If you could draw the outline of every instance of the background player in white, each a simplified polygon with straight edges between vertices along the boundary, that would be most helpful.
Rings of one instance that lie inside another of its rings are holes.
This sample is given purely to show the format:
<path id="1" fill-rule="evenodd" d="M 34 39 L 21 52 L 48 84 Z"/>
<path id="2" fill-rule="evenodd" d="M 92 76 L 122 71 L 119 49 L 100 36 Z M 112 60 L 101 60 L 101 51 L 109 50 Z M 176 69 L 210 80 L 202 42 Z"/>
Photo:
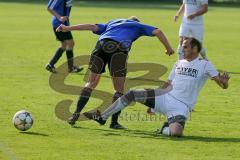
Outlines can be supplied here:
<path id="1" fill-rule="evenodd" d="M 203 16 L 208 10 L 208 0 L 183 0 L 183 3 L 179 9 L 174 17 L 174 21 L 176 22 L 180 15 L 184 14 L 183 17 L 182 23 L 180 27 L 179 34 L 179 42 L 178 49 L 179 59 L 182 59 L 183 57 L 182 49 L 181 47 L 183 40 L 184 37 L 193 37 L 195 38 L 202 43 L 203 43 L 204 27 L 204 23 Z M 206 54 L 206 49 L 204 48 L 203 47 L 200 53 L 201 55 L 204 59 L 207 59 Z"/>
<path id="2" fill-rule="evenodd" d="M 131 90 L 121 97 L 102 113 L 98 111 L 94 113 L 88 113 L 84 114 L 90 119 L 93 119 L 102 125 L 106 123 L 107 118 L 113 114 L 123 109 L 128 106 L 132 102 L 138 102 L 143 104 L 151 108 L 156 112 L 163 113 L 168 118 L 168 122 L 165 122 L 162 128 L 160 133 L 171 136 L 182 136 L 184 128 L 185 122 L 187 119 L 188 115 L 193 109 L 200 91 L 203 86 L 208 78 L 210 78 L 215 81 L 218 85 L 224 89 L 228 88 L 229 75 L 225 72 L 221 74 L 215 69 L 211 62 L 203 59 L 199 58 L 199 53 L 201 50 L 201 44 L 198 40 L 194 39 L 185 39 L 182 44 L 184 55 L 184 59 L 177 61 L 174 66 L 169 76 L 168 80 L 161 89 L 137 90 Z"/>

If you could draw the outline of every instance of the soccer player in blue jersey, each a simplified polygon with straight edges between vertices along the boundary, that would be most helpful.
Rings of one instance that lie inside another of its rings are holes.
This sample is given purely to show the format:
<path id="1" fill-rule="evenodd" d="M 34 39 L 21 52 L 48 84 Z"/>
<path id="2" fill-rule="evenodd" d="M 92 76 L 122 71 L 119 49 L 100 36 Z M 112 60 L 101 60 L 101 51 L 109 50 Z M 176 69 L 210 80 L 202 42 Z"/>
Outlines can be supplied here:
<path id="1" fill-rule="evenodd" d="M 166 54 L 171 55 L 175 52 L 174 51 L 168 41 L 163 32 L 159 29 L 155 27 L 140 23 L 137 17 L 133 16 L 127 19 L 116 19 L 109 22 L 105 24 L 81 24 L 73 26 L 67 26 L 62 24 L 57 28 L 57 32 L 68 32 L 74 30 L 87 30 L 91 31 L 95 34 L 100 35 L 100 38 L 99 38 L 95 48 L 92 53 L 90 60 L 89 65 L 90 72 L 89 79 L 81 93 L 77 105 L 77 107 L 73 115 L 69 118 L 68 123 L 73 126 L 78 119 L 82 110 L 87 103 L 92 92 L 95 88 L 99 82 L 101 74 L 105 72 L 105 67 L 107 63 L 112 78 L 112 82 L 115 90 L 115 93 L 112 98 L 112 102 L 116 101 L 120 97 L 123 95 L 124 90 L 124 86 L 127 69 L 127 62 L 128 54 L 131 48 L 132 43 L 140 37 L 143 36 L 149 36 L 151 37 L 156 36 L 162 43 L 166 49 Z M 118 123 L 118 118 L 120 111 L 112 116 L 112 121 L 109 128 L 116 129 L 124 129 L 124 127 Z"/>
<path id="2" fill-rule="evenodd" d="M 48 11 L 53 15 L 52 20 L 52 24 L 55 35 L 57 40 L 61 42 L 61 44 L 60 48 L 58 48 L 56 52 L 50 61 L 46 66 L 46 69 L 51 72 L 56 73 L 55 67 L 54 66 L 60 58 L 65 50 L 66 50 L 66 54 L 68 63 L 68 69 L 69 73 L 75 73 L 79 72 L 84 68 L 79 68 L 75 66 L 74 67 L 74 63 L 73 59 L 74 55 L 73 51 L 74 43 L 73 37 L 70 31 L 66 32 L 56 32 L 56 28 L 60 25 L 63 24 L 67 26 L 69 26 L 69 18 L 73 0 L 50 0 L 48 4 Z"/>

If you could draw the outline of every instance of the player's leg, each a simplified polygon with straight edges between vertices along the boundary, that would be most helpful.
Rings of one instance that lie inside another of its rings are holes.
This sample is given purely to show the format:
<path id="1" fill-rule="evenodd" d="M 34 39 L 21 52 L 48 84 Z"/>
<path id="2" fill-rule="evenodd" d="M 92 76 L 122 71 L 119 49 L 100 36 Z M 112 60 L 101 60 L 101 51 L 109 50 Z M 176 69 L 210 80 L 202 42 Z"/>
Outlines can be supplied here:
<path id="1" fill-rule="evenodd" d="M 68 123 L 72 125 L 76 124 L 75 123 L 78 119 L 80 115 L 80 113 L 87 103 L 90 97 L 93 90 L 94 89 L 95 89 L 98 84 L 99 83 L 101 74 L 105 72 L 105 68 L 106 64 L 103 58 L 103 54 L 101 49 L 99 45 L 99 43 L 98 42 L 90 58 L 89 65 L 90 74 L 89 75 L 88 81 L 85 86 L 82 90 L 78 100 L 76 109 L 73 115 L 69 118 Z"/>
<path id="2" fill-rule="evenodd" d="M 186 117 L 182 115 L 178 115 L 174 116 L 170 118 L 168 118 L 168 122 L 165 122 L 160 131 L 161 134 L 168 136 L 172 136 L 181 137 L 183 134 L 183 132 L 186 120 Z"/>
<path id="3" fill-rule="evenodd" d="M 184 37 L 189 37 L 190 35 L 190 29 L 188 25 L 183 23 L 182 23 L 179 30 L 179 42 L 177 51 L 178 53 L 178 58 L 179 60 L 184 58 L 183 57 L 182 45 Z"/>
<path id="4" fill-rule="evenodd" d="M 163 109 L 162 113 L 166 115 L 168 117 L 168 121 L 164 123 L 164 124 L 160 130 L 159 129 L 160 133 L 169 136 L 182 136 L 183 131 L 185 123 L 187 119 L 189 112 L 189 110 L 187 106 L 182 102 L 176 99 L 170 95 L 168 94 L 167 93 L 164 100 L 155 100 L 158 102 L 157 104 L 162 101 L 163 103 L 161 104 L 163 108 Z M 158 107 L 156 104 L 156 108 Z"/>
<path id="5" fill-rule="evenodd" d="M 68 65 L 68 72 L 71 73 L 76 73 L 81 71 L 82 69 L 83 71 L 83 67 L 78 67 L 74 66 L 74 55 L 73 51 L 75 43 L 73 39 L 72 34 L 71 32 L 65 32 L 65 41 L 67 45 L 66 48 L 66 53 Z"/>
<path id="6" fill-rule="evenodd" d="M 204 30 L 204 25 L 195 25 L 193 26 L 192 27 L 192 31 L 193 37 L 197 39 L 198 40 L 203 44 Z M 202 51 L 201 49 L 200 54 L 202 57 L 202 58 L 207 60 L 206 52 L 206 48 L 202 47 Z"/>
<path id="7" fill-rule="evenodd" d="M 180 38 L 179 36 L 179 42 L 177 50 L 178 54 L 178 58 L 179 60 L 183 59 L 183 53 L 182 48 L 183 38 L 185 38 L 181 36 Z"/>
<path id="8" fill-rule="evenodd" d="M 112 81 L 114 88 L 115 92 L 112 98 L 112 103 L 113 103 L 119 98 L 123 95 L 124 91 L 124 89 L 125 77 L 112 77 Z M 124 127 L 120 124 L 118 122 L 118 118 L 121 112 L 121 111 L 118 112 L 112 115 L 112 117 L 111 121 L 110 128 L 115 129 L 124 129 Z"/>
<path id="9" fill-rule="evenodd" d="M 90 71 L 90 73 L 88 81 L 85 85 L 83 89 L 82 89 L 78 100 L 77 103 L 76 109 L 73 115 L 69 118 L 68 122 L 70 125 L 74 125 L 75 123 L 78 119 L 80 115 L 80 113 L 87 103 L 88 102 L 92 92 L 96 87 L 98 84 L 100 80 L 101 74 L 97 74 Z"/>
<path id="10" fill-rule="evenodd" d="M 61 46 L 57 49 L 55 53 L 49 62 L 46 66 L 46 70 L 50 71 L 51 72 L 56 73 L 55 67 L 54 66 L 58 61 L 62 55 L 63 53 L 66 49 L 67 45 L 65 41 L 64 40 L 64 36 L 63 34 L 65 33 L 61 32 L 56 32 L 56 30 L 54 27 L 53 29 L 57 40 L 61 42 Z"/>
<path id="11" fill-rule="evenodd" d="M 135 90 L 131 90 L 129 91 L 119 98 L 109 107 L 103 112 L 102 113 L 98 112 L 92 113 L 88 113 L 87 116 L 89 119 L 93 119 L 99 123 L 103 125 L 109 117 L 116 113 L 117 113 L 122 110 L 126 107 L 133 102 L 138 102 L 145 105 L 146 106 L 155 110 L 155 102 L 156 97 L 161 97 L 162 101 L 161 103 L 160 101 L 160 107 L 161 105 L 164 101 L 164 95 L 172 89 L 172 87 L 171 86 L 164 89 L 158 89 L 160 88 L 154 89 L 149 89 Z M 163 112 L 162 106 L 160 109 L 159 108 L 155 111 Z"/>
<path id="12" fill-rule="evenodd" d="M 151 103 L 147 100 L 154 99 L 155 96 L 154 91 L 155 90 L 148 90 L 142 89 L 144 90 L 131 90 L 129 91 L 125 94 L 119 98 L 109 107 L 101 114 L 101 118 L 105 121 L 111 116 L 116 113 L 122 110 L 126 107 L 133 102 L 138 102 L 144 104 L 149 107 L 151 106 L 154 107 L 154 101 L 151 100 Z"/>
<path id="13" fill-rule="evenodd" d="M 122 96 L 124 92 L 124 88 L 125 80 L 127 69 L 127 60 L 128 56 L 127 52 L 122 51 L 118 51 L 112 55 L 109 63 L 109 67 L 110 73 L 112 77 L 112 81 L 114 88 L 115 92 L 112 98 L 112 103 L 114 103 L 118 98 Z M 118 112 L 112 115 L 111 124 L 110 123 L 110 128 L 115 129 L 126 129 L 120 124 L 119 124 L 118 120 L 119 114 L 120 116 L 121 111 Z"/>

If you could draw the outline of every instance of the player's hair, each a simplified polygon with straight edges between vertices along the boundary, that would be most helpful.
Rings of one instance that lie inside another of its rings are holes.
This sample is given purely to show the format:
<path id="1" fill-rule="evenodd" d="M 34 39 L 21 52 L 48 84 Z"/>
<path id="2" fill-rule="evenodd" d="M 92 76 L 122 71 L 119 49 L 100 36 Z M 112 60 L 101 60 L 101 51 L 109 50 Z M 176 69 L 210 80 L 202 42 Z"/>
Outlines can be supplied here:
<path id="1" fill-rule="evenodd" d="M 139 22 L 141 21 L 135 16 L 131 16 L 127 19 L 132 20 L 136 21 Z"/>
<path id="2" fill-rule="evenodd" d="M 190 38 L 190 43 L 192 49 L 194 47 L 197 46 L 198 50 L 199 53 L 202 49 L 202 46 L 200 42 L 196 39 L 194 38 Z"/>

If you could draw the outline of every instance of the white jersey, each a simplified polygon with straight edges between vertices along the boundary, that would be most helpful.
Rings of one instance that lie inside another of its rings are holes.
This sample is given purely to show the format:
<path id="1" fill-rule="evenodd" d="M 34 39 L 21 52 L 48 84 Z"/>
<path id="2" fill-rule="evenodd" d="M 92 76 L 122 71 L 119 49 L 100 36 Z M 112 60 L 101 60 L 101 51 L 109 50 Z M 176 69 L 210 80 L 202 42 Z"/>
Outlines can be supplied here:
<path id="1" fill-rule="evenodd" d="M 183 0 L 183 5 L 184 3 L 185 9 L 183 19 L 183 23 L 192 24 L 202 24 L 202 26 L 204 22 L 203 19 L 203 15 L 195 17 L 195 18 L 191 20 L 187 19 L 187 17 L 191 14 L 195 13 L 196 12 L 200 9 L 202 5 L 207 4 L 208 4 L 208 0 Z"/>
<path id="2" fill-rule="evenodd" d="M 206 81 L 209 77 L 212 78 L 218 75 L 218 72 L 214 67 L 210 61 L 208 61 L 198 58 L 194 59 L 196 60 L 190 61 L 190 62 L 184 59 L 177 62 L 176 63 L 173 68 L 170 74 L 168 79 L 172 81 L 172 83 L 173 89 L 168 93 L 172 96 L 178 100 L 184 103 L 192 110 L 196 102 L 199 93 Z"/>

